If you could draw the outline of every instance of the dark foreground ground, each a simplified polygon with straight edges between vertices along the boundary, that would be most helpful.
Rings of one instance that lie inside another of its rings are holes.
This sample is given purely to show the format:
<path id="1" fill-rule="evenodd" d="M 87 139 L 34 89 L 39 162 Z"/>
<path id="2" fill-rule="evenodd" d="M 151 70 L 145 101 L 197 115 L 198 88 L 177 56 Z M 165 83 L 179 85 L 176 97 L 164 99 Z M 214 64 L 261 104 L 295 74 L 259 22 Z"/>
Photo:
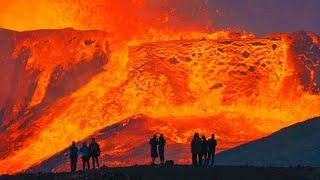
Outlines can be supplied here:
<path id="1" fill-rule="evenodd" d="M 155 180 L 166 179 L 187 180 L 189 179 L 196 180 L 200 179 L 217 180 L 281 180 L 285 179 L 292 180 L 320 180 L 320 168 L 303 167 L 281 168 L 264 167 L 228 166 L 220 166 L 213 168 L 205 168 L 186 166 L 154 167 L 146 166 L 134 166 L 132 167 L 114 168 L 108 169 L 104 168 L 99 170 L 93 170 L 85 172 L 81 171 L 73 174 L 69 173 L 48 173 L 28 174 L 24 174 L 12 176 L 0 176 L 0 179 L 43 179 L 47 180 L 54 179 L 93 179 L 122 180 Z"/>

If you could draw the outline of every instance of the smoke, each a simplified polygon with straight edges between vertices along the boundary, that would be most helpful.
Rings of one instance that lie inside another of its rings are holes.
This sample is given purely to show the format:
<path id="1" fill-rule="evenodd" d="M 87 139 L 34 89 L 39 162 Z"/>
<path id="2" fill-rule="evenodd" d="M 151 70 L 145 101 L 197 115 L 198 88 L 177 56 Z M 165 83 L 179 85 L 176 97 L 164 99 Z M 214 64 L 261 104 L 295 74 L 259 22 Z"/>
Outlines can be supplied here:
<path id="1" fill-rule="evenodd" d="M 97 29 L 119 34 L 126 37 L 135 35 L 150 28 L 173 29 L 207 29 L 213 27 L 207 0 L 155 0 L 151 1 L 145 0 L 88 0 L 84 1 L 80 0 L 58 0 L 54 1 L 44 0 L 11 0 L 13 1 L 0 0 L 1 7 L 0 16 L 0 27 L 16 30 L 51 29 L 71 27 L 78 29 Z"/>

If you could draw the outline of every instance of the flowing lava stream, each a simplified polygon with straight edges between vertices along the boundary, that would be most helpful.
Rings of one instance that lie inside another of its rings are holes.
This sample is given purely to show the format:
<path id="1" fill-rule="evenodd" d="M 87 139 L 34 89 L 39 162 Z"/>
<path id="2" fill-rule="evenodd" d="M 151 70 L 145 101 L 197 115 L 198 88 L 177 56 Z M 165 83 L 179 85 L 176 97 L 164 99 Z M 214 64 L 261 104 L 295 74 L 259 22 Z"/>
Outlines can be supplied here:
<path id="1" fill-rule="evenodd" d="M 45 29 L 71 27 L 78 29 L 99 29 L 105 31 L 85 31 L 81 32 L 70 29 L 33 31 L 20 33 L 3 31 L 5 35 L 0 35 L 0 40 L 15 39 L 0 47 L 9 55 L 0 56 L 2 61 L 9 59 L 16 61 L 21 60 L 23 66 L 12 72 L 23 79 L 23 73 L 32 75 L 14 89 L 24 89 L 28 85 L 28 79 L 35 79 L 35 84 L 31 92 L 17 91 L 14 97 L 9 100 L 4 97 L 0 98 L 2 118 L 0 140 L 5 143 L 0 146 L 0 174 L 20 172 L 40 163 L 66 148 L 72 140 L 80 141 L 102 129 L 120 122 L 122 127 L 127 127 L 105 139 L 100 139 L 106 156 L 114 157 L 131 153 L 133 160 L 130 164 L 146 162 L 135 150 L 147 136 L 155 132 L 163 132 L 167 137 L 170 145 L 182 145 L 186 154 L 190 138 L 195 131 L 208 135 L 216 131 L 219 143 L 219 150 L 223 150 L 269 134 L 281 128 L 317 115 L 320 107 L 319 94 L 319 72 L 320 50 L 319 37 L 312 33 L 299 32 L 290 34 L 275 34 L 264 37 L 256 37 L 250 33 L 235 33 L 227 30 L 214 32 L 205 27 L 212 25 L 206 7 L 207 1 L 195 0 L 186 5 L 180 0 L 172 2 L 160 0 L 154 2 L 133 0 L 129 1 L 106 1 L 102 0 L 78 1 L 27 1 L 17 0 L 8 2 L 0 0 L 0 27 L 16 30 Z M 130 117 L 135 120 L 137 116 L 144 121 L 135 129 L 129 128 Z M 115 157 L 109 165 L 129 165 Z M 172 156 L 182 163 L 187 162 L 182 155 Z M 12 67 L 7 64 L 0 68 L 5 78 L 5 67 Z M 114 138 L 126 139 L 117 143 Z M 0 80 L 9 83 L 8 77 Z M 26 17 L 19 20 L 18 14 Z"/>

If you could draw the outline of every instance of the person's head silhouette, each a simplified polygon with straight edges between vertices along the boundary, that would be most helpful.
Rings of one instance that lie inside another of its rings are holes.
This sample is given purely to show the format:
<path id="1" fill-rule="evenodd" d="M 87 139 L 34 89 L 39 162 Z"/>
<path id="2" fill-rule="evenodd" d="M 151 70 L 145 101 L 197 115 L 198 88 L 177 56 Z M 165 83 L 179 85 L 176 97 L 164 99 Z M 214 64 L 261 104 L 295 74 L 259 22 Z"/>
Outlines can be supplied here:
<path id="1" fill-rule="evenodd" d="M 155 135 L 154 133 L 153 138 L 156 139 L 157 137 L 156 133 Z"/>
<path id="2" fill-rule="evenodd" d="M 76 144 L 74 140 L 72 143 L 72 146 L 75 146 Z"/>
<path id="3" fill-rule="evenodd" d="M 214 139 L 215 139 L 215 134 L 212 134 L 211 138 Z"/>
<path id="4" fill-rule="evenodd" d="M 199 134 L 197 133 L 195 133 L 194 136 L 194 138 L 199 138 Z"/>
<path id="5" fill-rule="evenodd" d="M 203 140 L 206 140 L 206 138 L 204 134 L 202 137 Z"/>
<path id="6" fill-rule="evenodd" d="M 95 142 L 95 138 L 92 138 L 92 142 Z"/>

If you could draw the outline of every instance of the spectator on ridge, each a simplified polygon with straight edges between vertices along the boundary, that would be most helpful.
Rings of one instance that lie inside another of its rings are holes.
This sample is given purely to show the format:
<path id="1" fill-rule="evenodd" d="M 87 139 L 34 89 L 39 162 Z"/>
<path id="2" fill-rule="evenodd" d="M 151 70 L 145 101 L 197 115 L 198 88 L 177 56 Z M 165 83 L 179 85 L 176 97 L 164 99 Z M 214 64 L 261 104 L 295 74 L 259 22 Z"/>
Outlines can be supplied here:
<path id="1" fill-rule="evenodd" d="M 83 143 L 82 147 L 80 148 L 80 152 L 82 156 L 83 168 L 84 171 L 85 169 L 87 164 L 87 168 L 90 169 L 89 156 L 89 148 L 86 143 Z"/>
<path id="2" fill-rule="evenodd" d="M 200 156 L 202 149 L 202 145 L 201 140 L 198 133 L 195 133 L 191 143 L 191 147 L 192 159 L 192 164 L 195 166 L 197 166 L 200 161 Z"/>
<path id="3" fill-rule="evenodd" d="M 150 139 L 149 143 L 151 146 L 151 156 L 152 160 L 151 165 L 154 165 L 155 164 L 155 160 L 158 156 L 157 148 L 158 142 L 157 136 L 155 134 L 152 139 Z"/>
<path id="4" fill-rule="evenodd" d="M 99 167 L 99 162 L 98 157 L 99 157 L 101 152 L 100 149 L 99 145 L 95 140 L 95 138 L 92 138 L 92 141 L 89 146 L 89 155 L 92 159 L 93 168 L 97 167 L 95 165 L 96 162 L 98 169 Z"/>
<path id="5" fill-rule="evenodd" d="M 200 165 L 205 166 L 207 166 L 208 161 L 207 157 L 208 159 L 208 143 L 204 134 L 202 137 L 202 148 L 201 148 L 202 150 L 200 158 Z"/>
<path id="6" fill-rule="evenodd" d="M 75 142 L 73 141 L 71 146 L 69 150 L 70 150 L 70 154 L 71 166 L 71 172 L 75 172 L 76 170 L 78 155 L 78 149 Z"/>
<path id="7" fill-rule="evenodd" d="M 164 156 L 164 151 L 166 142 L 163 136 L 163 134 L 161 134 L 159 138 L 159 140 L 158 144 L 159 144 L 158 148 L 160 159 L 161 164 L 164 164 L 165 159 Z"/>
<path id="8" fill-rule="evenodd" d="M 212 134 L 211 138 L 208 141 L 208 164 L 211 158 L 211 162 L 210 164 L 213 168 L 214 164 L 215 155 L 215 151 L 217 144 L 217 142 L 215 138 L 215 134 Z"/>

